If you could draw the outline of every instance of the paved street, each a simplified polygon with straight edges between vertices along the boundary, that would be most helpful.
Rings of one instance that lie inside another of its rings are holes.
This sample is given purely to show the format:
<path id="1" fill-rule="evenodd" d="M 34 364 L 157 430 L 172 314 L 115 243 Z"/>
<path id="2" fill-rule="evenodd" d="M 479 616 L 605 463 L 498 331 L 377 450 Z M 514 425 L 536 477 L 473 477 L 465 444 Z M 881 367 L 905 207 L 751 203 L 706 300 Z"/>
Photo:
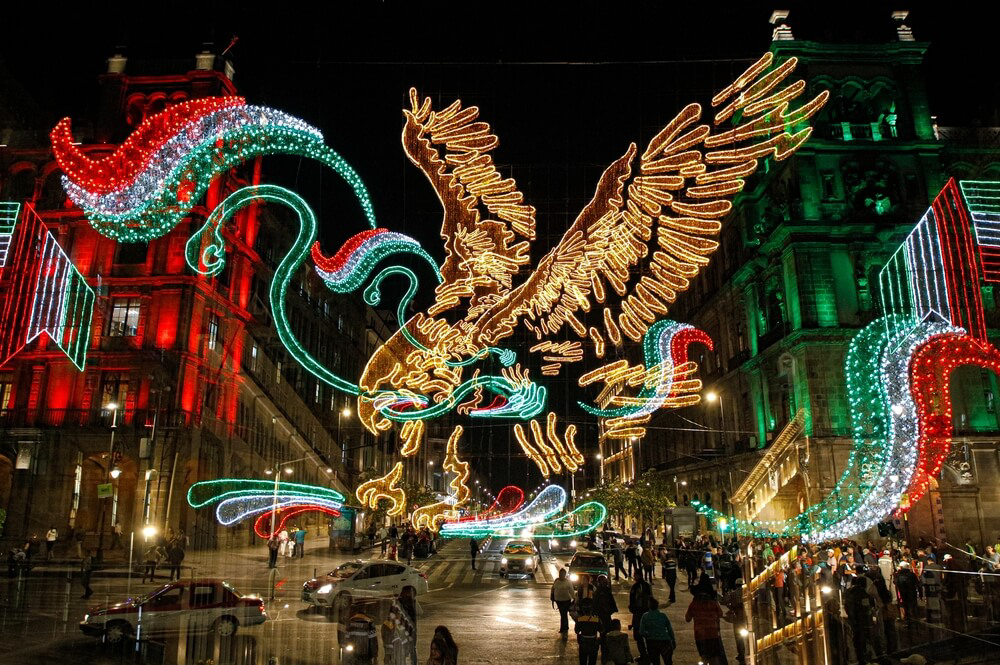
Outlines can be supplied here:
<path id="1" fill-rule="evenodd" d="M 558 614 L 549 603 L 549 585 L 569 556 L 544 554 L 542 568 L 536 580 L 502 580 L 497 573 L 504 540 L 494 540 L 481 556 L 477 571 L 472 570 L 464 541 L 446 543 L 435 557 L 413 564 L 429 577 L 430 592 L 419 599 L 421 615 L 418 619 L 418 661 L 425 662 L 434 626 L 448 625 L 459 645 L 461 663 L 577 663 L 576 640 L 563 641 L 558 633 Z M 94 577 L 95 595 L 88 601 L 81 599 L 79 580 L 43 567 L 22 581 L 3 579 L 0 613 L 0 663 L 94 663 L 131 662 L 129 653 L 118 653 L 81 634 L 77 625 L 88 607 L 126 597 L 129 589 L 143 594 L 157 587 L 128 578 L 125 569 L 111 569 L 112 576 Z M 317 570 L 322 572 L 354 556 L 332 555 L 317 546 L 301 560 L 281 560 L 277 574 L 275 600 L 266 603 L 271 620 L 261 626 L 243 628 L 232 640 L 218 640 L 212 635 L 191 635 L 187 641 L 167 638 L 165 646 L 150 644 L 143 653 L 145 663 L 198 663 L 212 658 L 215 663 L 268 664 L 338 663 L 336 625 L 323 614 L 309 610 L 299 598 L 302 583 Z M 267 594 L 269 577 L 265 550 L 261 549 L 189 555 L 184 577 L 224 577 L 243 593 Z M 683 618 L 690 597 L 683 582 L 678 587 L 678 602 L 667 610 L 680 640 L 674 663 L 698 663 L 691 628 Z M 627 626 L 628 583 L 614 584 L 622 625 Z M 735 660 L 731 631 L 727 631 L 727 653 Z M 660 598 L 667 600 L 663 580 L 654 585 Z"/>

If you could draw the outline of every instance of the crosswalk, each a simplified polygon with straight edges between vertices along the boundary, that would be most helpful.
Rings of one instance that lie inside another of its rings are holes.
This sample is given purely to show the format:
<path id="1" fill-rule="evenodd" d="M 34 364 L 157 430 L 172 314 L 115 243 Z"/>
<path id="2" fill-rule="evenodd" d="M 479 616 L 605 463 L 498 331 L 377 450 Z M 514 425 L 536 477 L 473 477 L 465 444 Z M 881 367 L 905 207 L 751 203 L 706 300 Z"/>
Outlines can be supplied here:
<path id="1" fill-rule="evenodd" d="M 524 580 L 501 578 L 499 574 L 500 564 L 500 554 L 486 553 L 477 557 L 476 567 L 473 571 L 471 558 L 439 555 L 422 562 L 413 561 L 413 566 L 428 576 L 431 589 L 459 585 L 481 585 L 517 583 L 550 585 L 558 575 L 559 562 L 546 555 L 534 578 L 528 578 Z"/>

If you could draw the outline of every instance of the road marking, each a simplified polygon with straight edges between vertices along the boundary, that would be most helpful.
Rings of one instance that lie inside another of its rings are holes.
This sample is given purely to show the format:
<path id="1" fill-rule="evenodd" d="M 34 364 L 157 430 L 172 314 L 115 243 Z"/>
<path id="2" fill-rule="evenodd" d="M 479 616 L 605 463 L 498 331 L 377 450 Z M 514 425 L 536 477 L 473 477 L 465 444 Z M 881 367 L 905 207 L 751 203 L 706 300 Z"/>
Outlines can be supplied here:
<path id="1" fill-rule="evenodd" d="M 465 595 L 461 598 L 464 599 L 499 591 L 509 587 L 509 583 L 502 586 L 484 590 L 480 592 Z M 449 599 L 436 602 L 427 602 L 422 604 L 433 606 L 445 602 L 454 602 L 456 599 Z"/>

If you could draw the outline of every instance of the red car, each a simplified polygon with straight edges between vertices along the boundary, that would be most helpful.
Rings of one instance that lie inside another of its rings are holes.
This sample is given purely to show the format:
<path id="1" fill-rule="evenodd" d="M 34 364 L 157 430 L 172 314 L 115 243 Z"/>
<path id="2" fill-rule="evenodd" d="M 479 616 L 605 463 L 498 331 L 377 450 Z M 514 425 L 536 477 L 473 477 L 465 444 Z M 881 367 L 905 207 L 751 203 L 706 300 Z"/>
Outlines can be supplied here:
<path id="1" fill-rule="evenodd" d="M 263 600 L 257 597 L 242 595 L 225 581 L 203 579 L 188 581 L 179 581 L 167 584 L 144 596 L 128 599 L 120 603 L 91 609 L 80 623 L 80 630 L 87 635 L 101 637 L 108 642 L 116 643 L 130 636 L 140 639 L 148 635 L 215 631 L 221 636 L 233 636 L 239 627 L 264 623 L 268 618 Z"/>

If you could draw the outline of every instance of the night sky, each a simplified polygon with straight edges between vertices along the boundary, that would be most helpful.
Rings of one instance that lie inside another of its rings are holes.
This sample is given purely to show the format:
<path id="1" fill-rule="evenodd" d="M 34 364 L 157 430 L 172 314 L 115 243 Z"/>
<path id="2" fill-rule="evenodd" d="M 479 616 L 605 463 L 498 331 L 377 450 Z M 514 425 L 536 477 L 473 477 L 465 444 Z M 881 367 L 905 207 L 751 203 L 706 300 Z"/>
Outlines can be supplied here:
<path id="1" fill-rule="evenodd" d="M 167 5 L 132 6 L 120 14 L 41 15 L 6 25 L 0 38 L 0 74 L 21 86 L 38 106 L 37 126 L 45 130 L 65 114 L 82 123 L 95 114 L 98 76 L 106 70 L 106 58 L 119 51 L 130 58 L 126 73 L 138 71 L 149 61 L 177 61 L 176 71 L 193 68 L 194 54 L 208 47 L 218 53 L 238 37 L 231 50 L 237 87 L 250 102 L 275 106 L 320 127 L 330 144 L 356 168 L 371 191 L 380 225 L 418 237 L 436 258 L 444 257 L 437 235 L 441 212 L 433 191 L 402 153 L 399 138 L 408 87 L 414 86 L 440 109 L 457 98 L 481 108 L 481 119 L 490 122 L 501 141 L 493 156 L 503 172 L 514 176 L 529 202 L 538 208 L 538 235 L 532 255 L 541 256 L 587 201 L 602 170 L 635 140 L 643 145 L 689 101 L 704 102 L 767 49 L 771 40 L 770 12 L 777 5 L 702 3 L 699 10 L 652 9 L 674 3 L 535 3 L 526 4 L 477 3 L 492 10 L 475 17 L 429 3 L 381 4 L 359 13 L 353 3 L 349 14 L 330 2 L 322 10 L 281 12 L 282 3 L 270 3 L 265 10 L 229 4 L 191 14 Z M 1000 125 L 993 20 L 949 2 L 950 11 L 915 7 L 908 22 L 919 41 L 931 42 L 926 64 L 933 110 L 942 125 Z M 889 11 L 905 4 L 866 3 L 861 10 L 844 3 L 782 3 L 793 11 L 788 21 L 798 39 L 832 42 L 891 42 L 896 37 Z M 323 224 L 324 248 L 329 252 L 365 226 L 346 186 L 317 166 L 286 158 L 267 162 L 267 179 L 291 186 L 313 204 Z M 157 18 L 139 18 L 151 8 L 160 12 Z"/>

